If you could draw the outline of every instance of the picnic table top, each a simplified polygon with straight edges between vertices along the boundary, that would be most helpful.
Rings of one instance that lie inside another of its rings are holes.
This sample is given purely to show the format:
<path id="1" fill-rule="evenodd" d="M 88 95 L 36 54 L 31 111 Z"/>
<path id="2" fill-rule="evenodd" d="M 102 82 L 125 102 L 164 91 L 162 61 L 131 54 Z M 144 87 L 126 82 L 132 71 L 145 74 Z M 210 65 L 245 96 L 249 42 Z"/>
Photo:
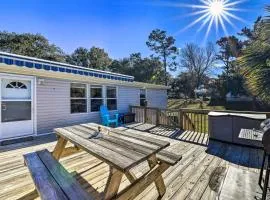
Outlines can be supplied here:
<path id="1" fill-rule="evenodd" d="M 160 140 L 150 137 L 140 135 L 142 134 L 132 133 L 128 133 L 112 128 L 105 127 L 98 124 L 92 123 L 83 124 L 54 129 L 55 133 L 59 136 L 65 139 L 78 146 L 87 152 L 98 158 L 113 167 L 123 172 L 127 171 L 133 167 L 146 160 L 153 155 L 170 145 L 170 143 L 165 141 Z M 100 132 L 103 134 L 98 134 L 98 127 L 101 127 L 102 131 Z"/>
<path id="2" fill-rule="evenodd" d="M 239 136 L 239 138 L 250 140 L 253 140 L 262 141 L 263 133 L 262 131 L 250 129 L 241 129 Z"/>

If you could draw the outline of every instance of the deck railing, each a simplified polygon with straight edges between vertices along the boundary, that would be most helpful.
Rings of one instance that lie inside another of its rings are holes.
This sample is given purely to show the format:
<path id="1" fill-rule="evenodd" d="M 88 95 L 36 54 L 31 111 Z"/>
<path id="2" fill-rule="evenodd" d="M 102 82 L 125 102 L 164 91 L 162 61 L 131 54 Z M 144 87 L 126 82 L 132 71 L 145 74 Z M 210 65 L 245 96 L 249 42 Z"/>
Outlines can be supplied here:
<path id="1" fill-rule="evenodd" d="M 183 130 L 187 130 L 204 133 L 208 133 L 208 113 L 212 110 L 200 109 L 184 109 L 186 108 L 178 109 L 162 109 L 150 107 L 134 106 L 130 106 L 131 112 L 135 113 L 135 122 L 147 123 L 157 125 L 161 125 L 166 126 L 183 129 Z M 268 112 L 241 111 L 231 111 L 225 110 L 220 112 L 240 113 L 251 114 L 266 114 L 270 118 L 270 113 Z"/>
<path id="2" fill-rule="evenodd" d="M 160 109 L 151 107 L 131 106 L 131 112 L 135 113 L 135 121 L 137 122 L 154 124 L 155 125 L 160 125 L 172 127 L 176 128 L 180 128 L 186 130 L 190 130 L 200 132 L 204 132 L 204 133 L 208 132 L 208 114 L 210 110 L 202 110 L 180 109 Z"/>

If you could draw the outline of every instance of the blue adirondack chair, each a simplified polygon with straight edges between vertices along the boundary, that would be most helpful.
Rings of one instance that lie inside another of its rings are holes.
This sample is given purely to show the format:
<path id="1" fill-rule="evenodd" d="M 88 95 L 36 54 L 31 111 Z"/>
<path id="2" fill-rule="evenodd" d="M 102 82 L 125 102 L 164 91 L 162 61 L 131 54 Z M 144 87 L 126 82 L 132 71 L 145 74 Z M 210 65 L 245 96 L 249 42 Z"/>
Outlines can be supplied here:
<path id="1" fill-rule="evenodd" d="M 111 118 L 107 107 L 103 105 L 101 106 L 100 107 L 100 111 L 102 122 L 103 125 L 105 126 L 109 126 L 111 124 L 115 124 L 115 127 L 119 126 L 118 125 L 118 115 L 120 114 L 116 113 L 115 116 L 115 118 Z"/>

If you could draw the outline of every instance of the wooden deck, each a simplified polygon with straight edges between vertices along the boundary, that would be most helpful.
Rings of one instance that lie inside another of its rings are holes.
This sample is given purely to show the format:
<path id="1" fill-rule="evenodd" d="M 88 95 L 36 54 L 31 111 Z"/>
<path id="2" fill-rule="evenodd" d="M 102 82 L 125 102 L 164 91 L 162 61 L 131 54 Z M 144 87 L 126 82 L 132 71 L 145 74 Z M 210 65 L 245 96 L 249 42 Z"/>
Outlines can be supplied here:
<path id="1" fill-rule="evenodd" d="M 224 184 L 224 179 L 232 169 L 236 169 L 237 175 L 228 178 L 236 178 L 232 183 L 238 184 L 238 187 L 231 188 L 229 193 L 240 196 L 244 199 L 260 199 L 261 194 L 261 190 L 256 190 L 256 194 L 246 195 L 246 191 L 241 189 L 257 188 L 257 179 L 260 165 L 262 158 L 262 150 L 216 142 L 208 141 L 207 134 L 192 132 L 184 132 L 167 128 L 157 127 L 147 124 L 133 124 L 125 128 L 118 128 L 130 132 L 141 130 L 150 132 L 143 134 L 162 139 L 170 142 L 171 144 L 168 150 L 183 155 L 183 159 L 175 166 L 171 167 L 163 174 L 167 190 L 162 199 L 215 199 L 221 193 L 223 194 L 221 199 L 231 199 L 226 192 L 228 184 Z M 34 192 L 34 186 L 27 168 L 24 166 L 22 154 L 46 148 L 51 151 L 54 147 L 56 143 L 54 137 L 43 137 L 35 140 L 22 143 L 5 146 L 0 146 L 0 199 L 34 199 L 38 198 Z M 60 160 L 66 169 L 75 176 L 84 188 L 98 199 L 102 197 L 105 184 L 108 178 L 109 170 L 107 165 L 94 157 L 84 152 L 82 152 L 66 157 Z M 157 199 L 158 195 L 156 190 L 153 184 L 142 192 L 136 199 Z M 132 171 L 139 176 L 149 169 L 147 163 L 143 163 Z M 124 177 L 120 186 L 120 190 L 129 184 L 128 180 Z M 256 181 L 252 179 L 244 178 L 250 174 L 255 177 Z"/>

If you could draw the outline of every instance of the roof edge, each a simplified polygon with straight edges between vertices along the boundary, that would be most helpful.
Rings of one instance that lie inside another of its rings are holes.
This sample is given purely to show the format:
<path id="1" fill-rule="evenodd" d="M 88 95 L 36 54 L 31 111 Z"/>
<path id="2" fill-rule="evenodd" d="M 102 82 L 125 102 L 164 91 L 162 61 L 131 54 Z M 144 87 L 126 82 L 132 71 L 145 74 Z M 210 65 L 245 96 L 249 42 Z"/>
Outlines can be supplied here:
<path id="1" fill-rule="evenodd" d="M 34 57 L 20 55 L 18 54 L 14 54 L 1 51 L 0 50 L 0 55 L 9 56 L 17 58 L 19 58 L 33 61 L 42 62 L 48 64 L 52 64 L 64 66 L 86 70 L 96 71 L 97 72 L 110 74 L 114 75 L 123 76 L 131 78 L 135 79 L 134 78 L 134 76 L 127 75 L 113 72 L 102 70 L 95 69 L 91 68 L 84 67 L 82 66 L 72 65 L 67 63 L 52 61 L 38 58 Z"/>

